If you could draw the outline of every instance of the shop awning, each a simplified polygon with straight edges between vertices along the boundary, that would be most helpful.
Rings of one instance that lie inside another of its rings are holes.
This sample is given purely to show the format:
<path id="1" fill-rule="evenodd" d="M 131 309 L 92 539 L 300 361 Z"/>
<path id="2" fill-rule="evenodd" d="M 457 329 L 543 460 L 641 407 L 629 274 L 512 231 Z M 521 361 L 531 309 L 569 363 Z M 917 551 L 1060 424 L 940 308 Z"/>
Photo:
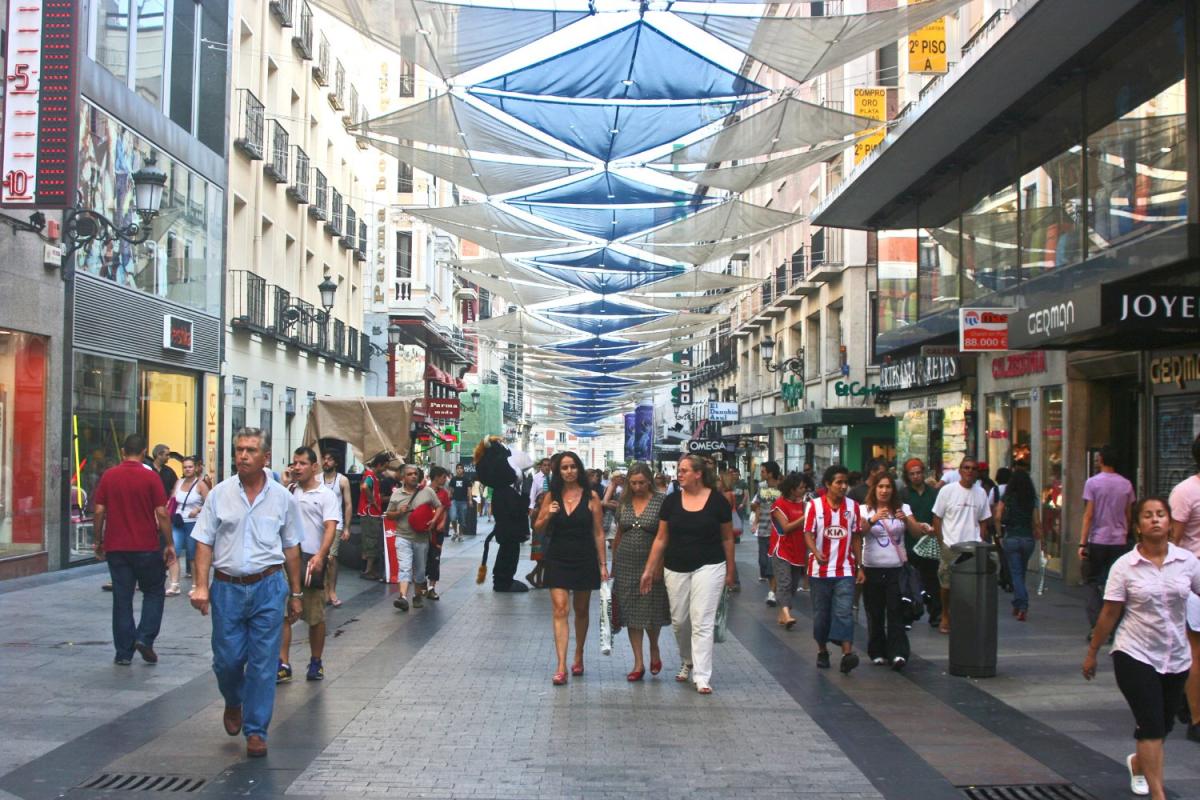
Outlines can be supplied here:
<path id="1" fill-rule="evenodd" d="M 460 379 L 455 377 L 441 369 L 433 365 L 427 365 L 424 374 L 424 381 L 436 383 L 457 392 L 462 392 L 466 390 L 465 383 Z"/>

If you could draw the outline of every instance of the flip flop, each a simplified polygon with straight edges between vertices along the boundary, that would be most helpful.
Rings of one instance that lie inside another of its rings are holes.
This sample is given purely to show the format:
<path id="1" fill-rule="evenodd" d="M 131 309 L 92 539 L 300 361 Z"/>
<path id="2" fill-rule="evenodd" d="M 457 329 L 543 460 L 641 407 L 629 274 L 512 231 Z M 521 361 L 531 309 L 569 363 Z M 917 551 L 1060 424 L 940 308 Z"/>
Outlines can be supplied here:
<path id="1" fill-rule="evenodd" d="M 341 607 L 344 602 L 339 599 L 329 601 L 331 605 L 336 608 Z"/>

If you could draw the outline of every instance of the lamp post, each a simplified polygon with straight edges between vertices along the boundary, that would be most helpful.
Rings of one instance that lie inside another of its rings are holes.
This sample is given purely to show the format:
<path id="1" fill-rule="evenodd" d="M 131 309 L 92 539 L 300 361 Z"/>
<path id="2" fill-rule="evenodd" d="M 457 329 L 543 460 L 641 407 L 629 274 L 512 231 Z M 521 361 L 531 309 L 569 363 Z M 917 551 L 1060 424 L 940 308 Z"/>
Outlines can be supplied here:
<path id="1" fill-rule="evenodd" d="M 768 336 L 763 339 L 760 344 L 761 355 L 766 369 L 772 373 L 786 371 L 803 378 L 805 362 L 803 352 L 777 363 L 773 363 L 774 353 L 776 344 L 773 338 Z"/>
<path id="2" fill-rule="evenodd" d="M 710 386 L 708 390 L 708 398 L 710 402 L 718 402 L 719 398 L 719 392 L 716 386 Z"/>

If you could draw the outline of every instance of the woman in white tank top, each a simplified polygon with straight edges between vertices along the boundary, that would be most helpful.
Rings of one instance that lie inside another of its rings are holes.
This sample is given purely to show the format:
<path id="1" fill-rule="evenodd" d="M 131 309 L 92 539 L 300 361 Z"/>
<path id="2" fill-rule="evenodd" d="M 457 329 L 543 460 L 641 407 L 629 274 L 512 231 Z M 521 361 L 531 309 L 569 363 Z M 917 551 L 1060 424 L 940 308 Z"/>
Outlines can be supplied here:
<path id="1" fill-rule="evenodd" d="M 171 517 L 174 544 L 177 555 L 176 561 L 169 569 L 169 585 L 166 591 L 166 596 L 175 596 L 180 594 L 179 581 L 182 557 L 186 553 L 187 570 L 185 577 L 191 578 L 191 569 L 195 555 L 195 543 L 190 534 L 209 491 L 207 484 L 198 476 L 195 459 L 190 457 L 183 460 L 183 476 L 177 481 L 171 498 L 174 507 Z"/>

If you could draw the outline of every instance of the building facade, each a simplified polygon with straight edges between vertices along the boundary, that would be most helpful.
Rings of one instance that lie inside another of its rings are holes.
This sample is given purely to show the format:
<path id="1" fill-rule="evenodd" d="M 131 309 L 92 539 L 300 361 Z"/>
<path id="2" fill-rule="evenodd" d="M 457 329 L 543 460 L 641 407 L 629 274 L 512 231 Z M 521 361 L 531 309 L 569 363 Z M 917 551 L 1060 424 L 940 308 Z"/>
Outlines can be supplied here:
<path id="1" fill-rule="evenodd" d="M 874 153 L 817 210 L 817 223 L 878 231 L 900 250 L 918 254 L 915 267 L 878 271 L 878 349 L 885 359 L 901 362 L 931 348 L 957 347 L 959 309 L 992 309 L 1008 314 L 1007 351 L 962 356 L 964 374 L 975 375 L 967 434 L 967 448 L 997 467 L 1028 467 L 1043 498 L 1043 512 L 1051 521 L 1046 548 L 1054 571 L 1076 576 L 1073 542 L 1078 542 L 1083 483 L 1094 470 L 1092 455 L 1101 445 L 1114 445 L 1121 456 L 1119 467 L 1141 494 L 1163 492 L 1192 470 L 1190 450 L 1198 407 L 1187 364 L 1195 345 L 1198 159 L 1197 8 L 1187 2 L 1042 2 L 972 4 L 949 24 L 965 35 L 948 73 L 926 85 Z"/>

